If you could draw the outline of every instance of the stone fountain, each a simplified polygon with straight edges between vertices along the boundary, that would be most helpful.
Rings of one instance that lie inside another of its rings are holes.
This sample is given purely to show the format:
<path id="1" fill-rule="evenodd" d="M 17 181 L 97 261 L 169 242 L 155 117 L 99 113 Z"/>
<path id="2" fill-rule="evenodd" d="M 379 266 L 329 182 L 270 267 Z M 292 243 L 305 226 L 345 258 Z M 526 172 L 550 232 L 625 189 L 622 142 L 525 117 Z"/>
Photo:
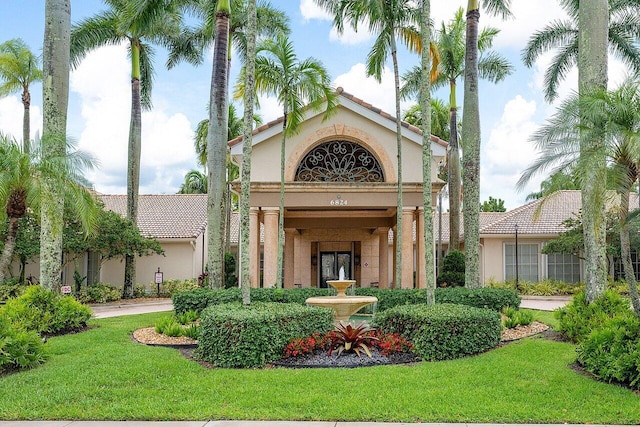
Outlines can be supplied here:
<path id="1" fill-rule="evenodd" d="M 372 296 L 348 296 L 345 292 L 347 288 L 356 283 L 356 280 L 345 280 L 344 268 L 341 267 L 339 273 L 339 280 L 328 280 L 327 283 L 337 290 L 337 296 L 331 296 L 311 297 L 306 300 L 307 304 L 315 306 L 332 308 L 334 312 L 334 318 L 336 323 L 343 322 L 348 323 L 350 316 L 354 314 L 362 308 L 370 304 L 376 303 L 378 299 Z"/>

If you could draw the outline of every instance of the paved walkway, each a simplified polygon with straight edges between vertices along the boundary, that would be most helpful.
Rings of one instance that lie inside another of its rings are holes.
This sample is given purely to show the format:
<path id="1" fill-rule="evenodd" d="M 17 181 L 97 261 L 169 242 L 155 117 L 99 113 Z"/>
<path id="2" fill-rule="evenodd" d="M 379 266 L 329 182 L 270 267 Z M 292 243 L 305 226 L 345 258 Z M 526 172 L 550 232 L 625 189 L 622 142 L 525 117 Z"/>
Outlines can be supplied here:
<path id="1" fill-rule="evenodd" d="M 523 424 L 519 425 L 509 424 L 483 424 L 461 423 L 391 423 L 357 422 L 313 421 L 225 421 L 185 421 L 171 422 L 161 421 L 157 422 L 147 421 L 23 421 L 0 421 L 0 427 L 399 427 L 403 426 L 420 427 L 499 427 L 532 426 L 541 427 L 563 427 L 580 426 L 569 424 Z M 606 427 L 601 425 L 589 425 L 589 427 Z M 618 427 L 620 426 L 608 425 L 607 427 Z"/>

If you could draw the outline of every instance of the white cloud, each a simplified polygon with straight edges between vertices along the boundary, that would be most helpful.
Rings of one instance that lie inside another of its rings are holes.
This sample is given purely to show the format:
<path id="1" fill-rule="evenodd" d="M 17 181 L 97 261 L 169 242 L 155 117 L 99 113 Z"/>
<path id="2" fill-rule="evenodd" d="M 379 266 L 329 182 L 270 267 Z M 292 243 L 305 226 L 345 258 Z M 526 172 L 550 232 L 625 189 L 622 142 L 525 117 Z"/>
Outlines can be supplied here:
<path id="1" fill-rule="evenodd" d="M 0 98 L 0 132 L 12 137 L 17 141 L 21 142 L 23 138 L 23 122 L 24 108 L 22 102 L 19 97 L 12 95 Z M 42 133 L 42 116 L 40 107 L 32 105 L 30 107 L 30 139 L 33 139 L 36 132 Z"/>
<path id="2" fill-rule="evenodd" d="M 89 54 L 79 67 L 71 75 L 71 90 L 79 95 L 84 126 L 80 137 L 79 148 L 91 153 L 99 160 L 100 168 L 89 175 L 97 190 L 106 193 L 126 193 L 127 152 L 131 104 L 129 70 L 130 68 L 125 46 L 103 48 Z M 140 193 L 172 193 L 176 191 L 182 180 L 185 168 L 195 167 L 195 155 L 192 142 L 193 134 L 190 123 L 183 114 L 169 111 L 169 103 L 157 99 L 153 111 L 142 113 L 142 143 Z"/>
<path id="3" fill-rule="evenodd" d="M 299 8 L 304 20 L 307 21 L 314 19 L 332 21 L 332 17 L 322 8 L 316 5 L 313 0 L 301 0 Z"/>
<path id="4" fill-rule="evenodd" d="M 357 63 L 346 73 L 338 76 L 334 81 L 334 87 L 342 87 L 344 91 L 358 97 L 392 115 L 395 116 L 395 87 L 393 71 L 385 66 L 381 82 L 376 81 L 374 77 L 366 77 L 366 66 L 361 63 Z M 410 101 L 401 101 L 401 111 L 407 109 L 411 103 Z"/>
<path id="5" fill-rule="evenodd" d="M 364 22 L 358 25 L 358 31 L 355 31 L 349 23 L 345 25 L 341 34 L 338 33 L 335 27 L 332 28 L 330 32 L 330 41 L 337 41 L 345 45 L 356 45 L 370 41 L 374 37 L 373 34 L 368 31 L 368 22 Z"/>
<path id="6" fill-rule="evenodd" d="M 490 196 L 503 199 L 509 204 L 508 208 L 513 208 L 522 203 L 527 194 L 538 189 L 542 178 L 538 177 L 531 181 L 522 192 L 518 193 L 518 201 L 512 200 L 515 193 L 515 185 L 524 169 L 537 157 L 537 152 L 532 143 L 527 141 L 538 125 L 532 120 L 536 112 L 536 101 L 527 101 L 521 95 L 517 95 L 506 104 L 499 122 L 490 133 L 489 139 L 484 141 L 482 146 L 481 193 L 481 200 L 486 200 Z"/>

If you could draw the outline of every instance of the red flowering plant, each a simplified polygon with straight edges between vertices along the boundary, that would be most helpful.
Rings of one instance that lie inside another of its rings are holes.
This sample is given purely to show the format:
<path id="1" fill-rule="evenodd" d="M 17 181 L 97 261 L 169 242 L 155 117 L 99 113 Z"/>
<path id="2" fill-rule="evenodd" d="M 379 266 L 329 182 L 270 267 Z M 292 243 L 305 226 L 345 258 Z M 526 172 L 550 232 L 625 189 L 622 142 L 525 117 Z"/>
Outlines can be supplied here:
<path id="1" fill-rule="evenodd" d="M 355 352 L 359 357 L 362 351 L 371 358 L 371 349 L 377 349 L 384 357 L 395 353 L 412 352 L 413 344 L 398 334 L 390 334 L 369 327 L 364 321 L 354 327 L 349 324 L 341 324 L 327 334 L 317 332 L 308 337 L 292 339 L 284 350 L 283 358 L 299 357 L 312 354 L 317 351 L 327 351 L 329 355 L 336 351 L 339 357 L 342 353 Z"/>

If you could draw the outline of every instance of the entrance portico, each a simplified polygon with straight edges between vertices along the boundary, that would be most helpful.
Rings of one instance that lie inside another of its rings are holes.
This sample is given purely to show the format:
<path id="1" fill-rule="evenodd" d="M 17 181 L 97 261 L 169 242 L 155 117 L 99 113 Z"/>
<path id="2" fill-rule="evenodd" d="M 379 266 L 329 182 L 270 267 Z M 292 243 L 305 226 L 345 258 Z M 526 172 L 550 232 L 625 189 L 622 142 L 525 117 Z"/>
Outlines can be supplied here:
<path id="1" fill-rule="evenodd" d="M 347 278 L 356 280 L 357 286 L 386 288 L 392 285 L 395 264 L 394 247 L 400 248 L 402 256 L 402 280 L 400 284 L 403 288 L 422 287 L 425 283 L 423 231 L 424 227 L 422 179 L 421 132 L 408 124 L 403 129 L 403 208 L 399 217 L 403 224 L 402 236 L 396 236 L 398 187 L 396 167 L 391 159 L 397 157 L 394 119 L 339 89 L 340 105 L 338 113 L 323 122 L 318 114 L 312 114 L 306 119 L 299 134 L 287 140 L 285 149 L 284 270 L 284 287 L 324 287 L 326 279 L 333 279 L 340 267 L 344 267 Z M 279 160 L 282 121 L 278 120 L 254 130 L 251 179 L 250 220 L 251 286 L 270 286 L 276 283 L 277 269 L 279 205 L 280 201 Z M 438 164 L 445 156 L 446 142 L 432 136 L 432 199 L 443 184 L 436 176 Z M 240 139 L 229 142 L 237 162 L 241 152 Z"/>

